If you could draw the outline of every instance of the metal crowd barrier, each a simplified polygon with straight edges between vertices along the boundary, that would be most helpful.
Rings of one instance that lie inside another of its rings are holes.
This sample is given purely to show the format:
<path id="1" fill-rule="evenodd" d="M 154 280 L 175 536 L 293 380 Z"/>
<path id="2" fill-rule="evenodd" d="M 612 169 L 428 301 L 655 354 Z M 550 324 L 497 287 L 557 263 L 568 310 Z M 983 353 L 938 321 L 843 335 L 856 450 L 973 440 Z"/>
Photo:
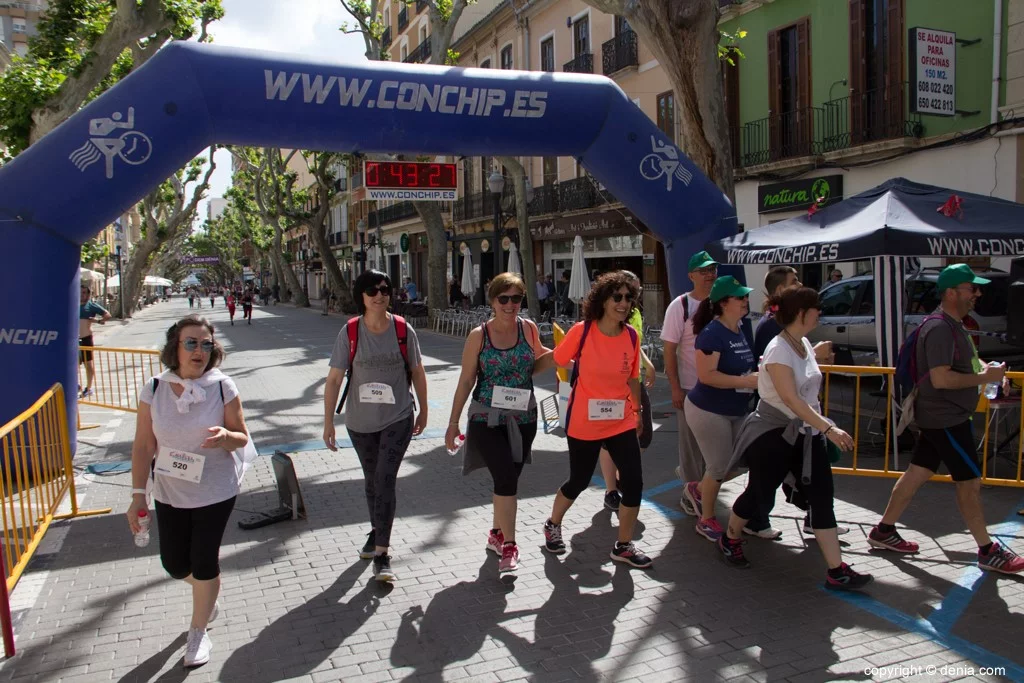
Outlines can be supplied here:
<path id="1" fill-rule="evenodd" d="M 0 566 L 4 580 L 0 584 L 0 622 L 3 632 L 5 653 L 8 657 L 14 654 L 13 632 L 10 619 L 9 594 L 14 588 L 51 524 L 55 520 L 111 513 L 111 508 L 85 511 L 79 510 L 75 487 L 63 387 L 58 383 L 41 396 L 30 408 L 0 428 L 0 450 L 2 470 L 0 474 L 0 520 L 3 526 L 3 548 L 0 552 Z M 57 515 L 57 511 L 68 494 L 70 498 L 70 513 Z"/>
<path id="2" fill-rule="evenodd" d="M 833 465 L 833 473 L 879 477 L 899 477 L 905 468 L 900 466 L 900 440 L 894 436 L 898 417 L 898 406 L 894 404 L 892 376 L 895 368 L 868 366 L 821 366 L 825 375 L 823 403 L 825 414 L 833 413 L 832 417 L 840 427 L 848 431 L 854 439 L 854 450 L 840 462 L 852 457 L 850 464 Z M 991 401 L 980 395 L 975 421 L 977 436 L 980 413 L 984 415 L 983 430 L 978 448 L 982 467 L 982 483 L 989 485 L 1024 487 L 1021 475 L 1024 452 L 1024 417 L 1021 394 Z M 833 402 L 834 394 L 842 389 L 837 387 L 836 377 L 853 378 L 853 412 L 845 415 L 843 409 L 849 407 L 848 401 Z M 1012 477 L 994 476 L 999 453 L 1015 442 L 1016 446 L 1012 466 Z M 865 378 L 877 378 L 880 388 L 867 394 L 867 401 L 874 403 L 865 409 L 865 396 L 862 390 Z M 1009 424 L 1018 431 L 999 442 L 998 426 Z M 1007 377 L 1018 388 L 1024 380 L 1024 372 L 1008 372 Z M 864 464 L 864 459 L 881 457 L 881 467 Z M 935 475 L 932 480 L 951 481 L 950 475 Z M 909 461 L 909 449 L 903 449 Z M 1002 414 L 1009 413 L 1009 419 Z"/>
<path id="3" fill-rule="evenodd" d="M 160 373 L 163 369 L 159 358 L 160 352 L 152 350 L 79 346 L 79 354 L 92 353 L 95 370 L 95 378 L 91 396 L 79 397 L 79 404 L 133 412 L 138 411 L 138 391 L 145 380 Z M 79 386 L 84 387 L 86 383 L 85 363 L 79 363 Z"/>

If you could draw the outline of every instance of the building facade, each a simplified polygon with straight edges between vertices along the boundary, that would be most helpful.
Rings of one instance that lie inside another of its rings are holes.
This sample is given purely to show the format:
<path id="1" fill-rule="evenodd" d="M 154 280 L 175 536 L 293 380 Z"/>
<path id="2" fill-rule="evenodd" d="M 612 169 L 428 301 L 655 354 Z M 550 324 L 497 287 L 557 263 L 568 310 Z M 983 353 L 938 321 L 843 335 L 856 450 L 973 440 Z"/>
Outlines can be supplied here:
<path id="1" fill-rule="evenodd" d="M 37 24 L 44 14 L 47 8 L 47 0 L 36 0 L 31 2 L 7 0 L 0 0 L 0 42 L 3 46 L 0 50 L 0 69 L 8 63 L 11 55 L 26 56 L 28 51 L 28 40 L 37 34 Z"/>

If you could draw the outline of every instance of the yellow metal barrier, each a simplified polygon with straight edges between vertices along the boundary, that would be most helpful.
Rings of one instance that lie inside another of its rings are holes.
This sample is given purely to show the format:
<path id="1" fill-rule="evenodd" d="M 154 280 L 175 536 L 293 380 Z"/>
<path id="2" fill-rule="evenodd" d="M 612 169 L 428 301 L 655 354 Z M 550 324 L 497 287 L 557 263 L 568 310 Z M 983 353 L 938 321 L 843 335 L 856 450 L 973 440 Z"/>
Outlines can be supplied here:
<path id="1" fill-rule="evenodd" d="M 79 404 L 133 412 L 138 411 L 138 391 L 146 379 L 162 372 L 162 366 L 159 358 L 160 352 L 151 350 L 99 347 L 80 347 L 80 353 L 92 354 L 95 370 L 95 377 L 90 396 L 79 398 Z M 86 387 L 86 372 L 84 363 L 79 363 L 79 387 Z"/>
<path id="2" fill-rule="evenodd" d="M 6 578 L 7 591 L 13 589 L 53 520 L 110 513 L 110 508 L 87 511 L 79 510 L 76 496 L 63 387 L 58 383 L 41 396 L 30 408 L 0 428 L 0 454 L 3 471 L 0 477 L 0 520 L 3 526 L 4 560 L 9 573 Z M 71 513 L 60 515 L 56 514 L 66 494 L 70 496 Z"/>
<path id="3" fill-rule="evenodd" d="M 833 466 L 833 473 L 883 477 L 899 477 L 903 470 L 893 466 L 895 421 L 893 407 L 893 382 L 894 368 L 853 366 L 821 366 L 824 376 L 823 412 L 828 415 L 832 407 L 830 398 L 833 392 L 833 376 L 853 377 L 854 392 L 851 435 L 854 440 L 851 466 Z M 982 394 L 976 411 L 984 414 L 984 432 L 981 445 L 982 482 L 989 485 L 1024 487 L 1022 479 L 1022 461 L 1024 454 L 1024 412 L 1021 408 L 1021 396 L 989 402 Z M 1017 411 L 1016 464 L 1014 478 L 989 477 L 989 454 L 993 421 L 993 412 L 999 410 Z M 876 404 L 883 406 L 883 414 L 869 416 L 869 424 L 876 420 L 884 429 L 880 434 L 882 441 L 882 468 L 861 466 L 862 383 L 865 377 L 879 378 L 879 386 L 885 389 L 875 394 Z M 1024 381 L 1024 372 L 1010 372 L 1006 374 L 1017 387 Z M 935 475 L 932 480 L 951 481 L 950 475 Z M 846 420 L 835 420 L 844 429 L 849 426 Z M 908 451 L 907 460 L 911 457 Z"/>

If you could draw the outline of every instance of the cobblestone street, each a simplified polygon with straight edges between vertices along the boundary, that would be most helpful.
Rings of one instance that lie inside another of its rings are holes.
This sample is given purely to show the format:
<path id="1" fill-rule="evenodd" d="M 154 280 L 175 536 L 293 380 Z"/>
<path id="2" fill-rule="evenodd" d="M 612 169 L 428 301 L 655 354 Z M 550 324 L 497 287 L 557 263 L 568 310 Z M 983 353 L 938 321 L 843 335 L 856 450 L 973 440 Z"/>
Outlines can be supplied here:
<path id="1" fill-rule="evenodd" d="M 563 437 L 541 432 L 520 484 L 518 527 L 521 562 L 517 577 L 498 580 L 497 559 L 483 548 L 491 521 L 491 488 L 486 471 L 461 476 L 461 459 L 448 456 L 442 438 L 458 376 L 462 340 L 420 330 L 430 398 L 428 430 L 413 441 L 402 467 L 392 551 L 397 583 L 380 587 L 358 552 L 368 528 L 360 467 L 351 448 L 331 454 L 322 444 L 322 398 L 328 358 L 343 319 L 285 305 L 256 308 L 251 325 L 229 326 L 222 299 L 209 315 L 228 353 L 223 368 L 239 385 L 249 427 L 263 456 L 277 449 L 292 453 L 309 518 L 244 532 L 233 522 L 278 504 L 270 457 L 261 457 L 245 482 L 222 547 L 222 612 L 210 632 L 214 645 L 211 663 L 188 673 L 181 667 L 191 605 L 187 586 L 169 579 L 160 565 L 157 541 L 136 549 L 123 515 L 129 501 L 130 475 L 93 476 L 85 465 L 129 460 L 135 420 L 131 414 L 83 407 L 81 422 L 100 426 L 80 433 L 76 469 L 82 508 L 113 506 L 114 514 L 57 523 L 12 594 L 18 655 L 0 665 L 1 677 L 20 681 L 388 681 L 392 680 L 551 681 L 574 680 L 655 681 L 1024 680 L 1024 583 L 1019 577 L 985 576 L 975 567 L 975 546 L 962 524 L 950 484 L 928 483 L 901 520 L 905 536 L 921 543 L 920 556 L 900 557 L 870 552 L 865 538 L 887 503 L 892 479 L 836 477 L 836 517 L 852 531 L 843 537 L 845 559 L 877 579 L 863 595 L 834 594 L 823 589 L 824 565 L 813 538 L 801 532 L 802 513 L 779 499 L 773 520 L 785 533 L 779 542 L 750 539 L 745 549 L 754 566 L 748 572 L 727 567 L 679 508 L 680 485 L 676 478 L 676 420 L 663 374 L 651 394 L 657 432 L 644 458 L 645 499 L 638 543 L 656 562 L 650 571 L 631 570 L 608 559 L 617 517 L 603 509 L 599 475 L 564 519 L 569 553 L 558 558 L 542 551 L 544 523 L 557 487 L 569 472 Z M 158 349 L 168 326 L 189 310 L 182 298 L 139 311 L 131 324 L 97 327 L 97 345 Z M 1019 489 L 987 489 L 983 495 L 988 523 L 1001 542 L 1023 552 Z M 742 477 L 723 486 L 719 520 L 746 480 Z M 552 374 L 538 382 L 538 401 L 555 390 Z M 987 675 L 983 667 L 1002 667 L 999 675 Z"/>

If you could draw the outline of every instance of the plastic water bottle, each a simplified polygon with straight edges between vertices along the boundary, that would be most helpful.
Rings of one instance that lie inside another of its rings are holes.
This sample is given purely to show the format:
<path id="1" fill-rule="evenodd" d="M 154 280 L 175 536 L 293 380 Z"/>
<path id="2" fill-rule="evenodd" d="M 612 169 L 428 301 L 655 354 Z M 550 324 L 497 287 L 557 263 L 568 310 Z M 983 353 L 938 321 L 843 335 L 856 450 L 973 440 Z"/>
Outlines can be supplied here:
<path id="1" fill-rule="evenodd" d="M 1001 383 L 1002 382 L 990 382 L 985 385 L 984 392 L 986 399 L 992 400 L 997 398 Z M 1001 363 L 992 362 L 989 367 L 998 367 Z"/>
<path id="2" fill-rule="evenodd" d="M 456 438 L 456 447 L 453 449 L 448 449 L 449 455 L 454 457 L 461 451 L 465 443 L 465 436 L 461 434 Z"/>
<path id="3" fill-rule="evenodd" d="M 138 547 L 147 547 L 150 541 L 150 526 L 151 520 L 147 510 L 140 510 L 138 513 L 138 521 L 140 529 L 134 536 L 135 545 Z"/>

